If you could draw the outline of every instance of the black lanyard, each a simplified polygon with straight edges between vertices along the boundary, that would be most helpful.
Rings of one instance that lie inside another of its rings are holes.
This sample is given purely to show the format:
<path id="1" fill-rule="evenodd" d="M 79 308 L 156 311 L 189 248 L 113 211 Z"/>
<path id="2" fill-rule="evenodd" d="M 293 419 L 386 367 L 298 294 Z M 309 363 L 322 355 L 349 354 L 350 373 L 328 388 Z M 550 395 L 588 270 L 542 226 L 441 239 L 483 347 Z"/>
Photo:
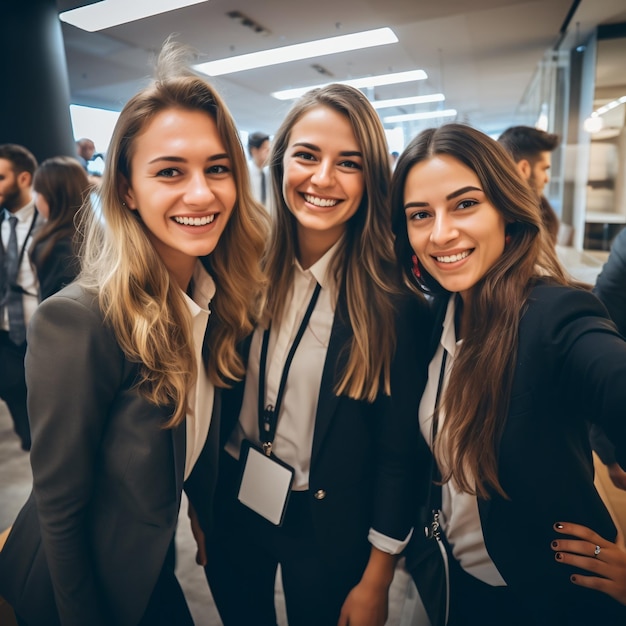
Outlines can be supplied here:
<path id="1" fill-rule="evenodd" d="M 269 341 L 270 328 L 264 331 L 260 357 L 258 404 L 259 435 L 266 455 L 270 457 L 273 441 L 275 436 L 278 417 L 288 374 L 294 355 L 308 324 L 318 298 L 321 288 L 320 284 L 316 282 L 316 286 L 284 365 L 274 406 L 270 405 L 265 406 L 265 381 L 267 354 Z"/>
<path id="2" fill-rule="evenodd" d="M 439 422 L 439 412 L 440 398 L 442 390 L 445 373 L 445 369 L 448 352 L 444 348 L 436 395 L 432 424 L 431 446 L 432 450 L 431 472 L 427 502 L 427 507 L 432 513 L 432 520 L 425 530 L 427 535 L 433 537 L 439 537 L 439 514 L 442 504 L 441 484 L 438 484 L 442 478 L 436 461 L 434 449 Z"/>

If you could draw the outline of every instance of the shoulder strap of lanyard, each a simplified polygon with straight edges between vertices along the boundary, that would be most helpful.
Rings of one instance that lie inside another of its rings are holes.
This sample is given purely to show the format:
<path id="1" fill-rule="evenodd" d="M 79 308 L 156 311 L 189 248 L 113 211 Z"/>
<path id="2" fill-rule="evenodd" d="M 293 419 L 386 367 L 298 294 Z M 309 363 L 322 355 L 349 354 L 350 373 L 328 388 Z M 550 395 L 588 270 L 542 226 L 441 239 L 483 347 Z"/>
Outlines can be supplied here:
<path id="1" fill-rule="evenodd" d="M 278 418 L 288 374 L 294 355 L 308 324 L 318 298 L 322 286 L 318 282 L 314 291 L 284 365 L 274 406 L 270 405 L 265 406 L 265 381 L 270 328 L 264 331 L 260 357 L 259 374 L 258 409 L 259 435 L 265 452 L 269 457 L 271 453 L 272 445 L 275 435 Z"/>

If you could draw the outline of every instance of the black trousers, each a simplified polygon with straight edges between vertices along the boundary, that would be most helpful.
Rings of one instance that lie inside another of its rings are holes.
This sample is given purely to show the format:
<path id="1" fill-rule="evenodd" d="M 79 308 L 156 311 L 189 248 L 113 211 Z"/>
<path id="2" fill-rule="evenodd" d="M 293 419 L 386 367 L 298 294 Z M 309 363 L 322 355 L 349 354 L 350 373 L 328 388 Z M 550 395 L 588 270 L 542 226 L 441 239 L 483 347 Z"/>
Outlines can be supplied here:
<path id="1" fill-rule="evenodd" d="M 29 450 L 31 445 L 30 430 L 26 402 L 27 394 L 25 378 L 24 360 L 26 351 L 26 343 L 17 346 L 9 340 L 8 332 L 0 329 L 0 398 L 6 403 L 13 421 L 15 433 L 19 436 L 23 450 Z"/>
<path id="2" fill-rule="evenodd" d="M 207 554 L 208 564 L 205 570 L 212 594 L 224 626 L 276 626 L 277 621 L 274 600 L 274 590 L 277 568 L 280 563 L 289 626 L 336 626 L 343 603 L 348 593 L 358 580 L 339 580 L 331 566 L 325 562 L 315 535 L 309 501 L 312 496 L 307 492 L 292 492 L 282 527 L 277 527 L 238 502 L 236 496 L 240 467 L 229 455 L 223 454 L 220 467 L 220 477 L 216 500 L 215 530 L 207 540 Z"/>

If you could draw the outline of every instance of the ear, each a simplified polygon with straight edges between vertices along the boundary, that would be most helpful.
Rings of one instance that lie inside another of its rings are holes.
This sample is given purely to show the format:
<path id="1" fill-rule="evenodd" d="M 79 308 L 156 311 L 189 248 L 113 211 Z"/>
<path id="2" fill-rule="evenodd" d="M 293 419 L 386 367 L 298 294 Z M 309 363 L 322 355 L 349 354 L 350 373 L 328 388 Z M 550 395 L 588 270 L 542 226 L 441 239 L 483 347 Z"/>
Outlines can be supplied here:
<path id="1" fill-rule="evenodd" d="M 23 171 L 18 174 L 16 178 L 18 186 L 22 189 L 29 188 L 32 186 L 32 182 L 33 176 L 27 171 Z"/>
<path id="2" fill-rule="evenodd" d="M 522 159 L 516 163 L 517 168 L 521 175 L 525 180 L 530 180 L 532 172 L 532 167 L 530 163 L 527 159 Z"/>
<path id="3" fill-rule="evenodd" d="M 125 176 L 120 175 L 120 179 L 118 185 L 118 191 L 120 198 L 126 205 L 129 209 L 133 210 L 137 210 L 137 205 L 134 194 L 129 182 Z"/>

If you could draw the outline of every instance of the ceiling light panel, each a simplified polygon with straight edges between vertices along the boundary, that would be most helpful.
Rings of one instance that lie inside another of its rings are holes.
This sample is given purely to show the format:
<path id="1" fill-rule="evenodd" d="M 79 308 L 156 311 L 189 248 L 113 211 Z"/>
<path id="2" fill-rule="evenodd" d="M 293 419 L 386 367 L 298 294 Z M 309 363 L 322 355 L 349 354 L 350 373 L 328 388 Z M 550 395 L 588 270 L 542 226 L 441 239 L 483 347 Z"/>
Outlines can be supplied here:
<path id="1" fill-rule="evenodd" d="M 289 62 L 328 55 L 337 53 L 389 44 L 398 42 L 398 38 L 390 28 L 385 27 L 378 29 L 323 39 L 246 54 L 195 65 L 195 69 L 210 76 L 216 76 Z"/>
<path id="2" fill-rule="evenodd" d="M 416 70 L 359 78 L 342 81 L 334 81 L 338 83 L 350 85 L 359 89 L 417 81 L 427 79 L 427 73 L 420 69 Z M 278 91 L 271 94 L 274 97 L 281 100 L 288 100 L 298 98 L 311 89 L 325 86 L 331 83 L 324 83 L 298 88 Z"/>
<path id="3" fill-rule="evenodd" d="M 444 101 L 446 97 L 441 93 L 427 95 L 390 99 L 386 100 L 372 101 L 372 104 L 375 109 L 397 107 Z"/>
<path id="4" fill-rule="evenodd" d="M 403 115 L 388 116 L 382 120 L 386 123 L 393 123 L 410 121 L 428 119 L 433 119 L 447 117 L 453 117 L 457 115 L 457 109 L 444 109 L 446 110 L 441 110 L 422 112 Z"/>
<path id="5" fill-rule="evenodd" d="M 103 0 L 99 2 L 60 13 L 59 18 L 63 21 L 86 31 L 93 32 L 174 10 L 208 1 L 207 0 Z"/>

